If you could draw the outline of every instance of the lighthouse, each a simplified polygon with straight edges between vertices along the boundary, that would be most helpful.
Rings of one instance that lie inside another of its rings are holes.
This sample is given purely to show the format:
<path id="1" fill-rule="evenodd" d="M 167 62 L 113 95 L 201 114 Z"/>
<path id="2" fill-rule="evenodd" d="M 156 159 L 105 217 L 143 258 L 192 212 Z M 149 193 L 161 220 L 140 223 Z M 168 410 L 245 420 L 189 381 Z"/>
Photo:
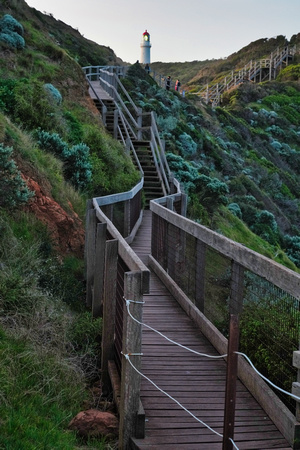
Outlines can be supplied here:
<path id="1" fill-rule="evenodd" d="M 141 64 L 150 64 L 150 50 L 151 46 L 150 39 L 150 35 L 147 31 L 147 30 L 143 33 L 142 37 L 142 41 L 140 45 L 141 49 L 141 56 L 140 60 Z"/>

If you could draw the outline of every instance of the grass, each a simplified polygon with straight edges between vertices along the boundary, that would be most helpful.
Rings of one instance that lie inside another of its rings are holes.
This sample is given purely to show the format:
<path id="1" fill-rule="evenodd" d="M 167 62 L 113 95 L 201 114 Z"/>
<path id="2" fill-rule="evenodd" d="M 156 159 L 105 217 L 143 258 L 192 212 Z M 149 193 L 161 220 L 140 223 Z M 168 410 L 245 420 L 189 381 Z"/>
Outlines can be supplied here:
<path id="1" fill-rule="evenodd" d="M 93 319 L 90 312 L 85 310 L 80 292 L 82 267 L 82 260 L 69 256 L 61 261 L 50 255 L 45 259 L 47 252 L 44 248 L 48 238 L 44 229 L 44 241 L 39 240 L 43 234 L 40 229 L 42 225 L 27 214 L 21 213 L 10 215 L 0 210 L 0 360 L 0 448 L 11 449 L 72 449 L 81 447 L 107 449 L 110 444 L 103 439 L 83 442 L 78 439 L 75 433 L 68 430 L 68 425 L 71 419 L 91 402 L 87 386 L 97 378 L 98 374 L 97 364 L 99 356 L 102 319 Z"/>
<path id="2" fill-rule="evenodd" d="M 215 225 L 220 233 L 234 241 L 235 241 L 244 245 L 250 249 L 258 253 L 276 261 L 281 264 L 296 272 L 300 271 L 286 255 L 282 250 L 276 248 L 255 234 L 239 219 L 228 211 L 227 208 L 221 208 L 221 212 L 214 217 Z"/>

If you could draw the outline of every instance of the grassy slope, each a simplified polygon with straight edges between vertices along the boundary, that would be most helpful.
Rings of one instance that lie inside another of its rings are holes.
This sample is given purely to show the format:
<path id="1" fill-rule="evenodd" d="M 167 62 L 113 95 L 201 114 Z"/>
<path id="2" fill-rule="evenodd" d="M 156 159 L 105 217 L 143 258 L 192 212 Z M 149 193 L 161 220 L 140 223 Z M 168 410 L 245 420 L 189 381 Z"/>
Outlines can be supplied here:
<path id="1" fill-rule="evenodd" d="M 72 449 L 76 447 L 109 448 L 108 443 L 103 440 L 85 443 L 77 439 L 74 433 L 66 429 L 71 418 L 82 409 L 97 406 L 100 397 L 94 398 L 89 388 L 98 378 L 99 342 L 101 335 L 101 319 L 93 320 L 84 305 L 85 289 L 83 274 L 83 255 L 57 254 L 49 230 L 26 207 L 15 210 L 0 207 L 0 355 L 2 362 L 0 389 L 1 403 L 0 448 L 19 448 Z M 66 212 L 72 214 L 74 209 L 84 219 L 86 198 L 96 194 L 116 192 L 121 186 L 126 190 L 134 184 L 137 178 L 133 165 L 124 154 L 122 147 L 105 132 L 97 111 L 90 101 L 81 64 L 106 64 L 118 61 L 113 51 L 86 40 L 75 30 L 63 23 L 29 8 L 23 0 L 0 0 L 0 12 L 10 14 L 24 26 L 25 49 L 16 50 L 0 41 L 0 82 L 4 88 L 0 93 L 4 103 L 0 111 L 0 143 L 13 148 L 13 158 L 22 174 L 35 180 L 49 197 L 55 199 Z M 39 148 L 33 132 L 40 124 L 51 133 L 57 132 L 69 146 L 82 140 L 89 145 L 93 166 L 93 180 L 84 192 L 77 191 L 65 178 L 62 160 Z M 44 83 L 51 83 L 62 95 L 62 103 L 58 106 L 46 106 L 37 95 L 46 95 L 42 88 Z M 15 84 L 13 90 L 5 90 L 9 79 Z"/>

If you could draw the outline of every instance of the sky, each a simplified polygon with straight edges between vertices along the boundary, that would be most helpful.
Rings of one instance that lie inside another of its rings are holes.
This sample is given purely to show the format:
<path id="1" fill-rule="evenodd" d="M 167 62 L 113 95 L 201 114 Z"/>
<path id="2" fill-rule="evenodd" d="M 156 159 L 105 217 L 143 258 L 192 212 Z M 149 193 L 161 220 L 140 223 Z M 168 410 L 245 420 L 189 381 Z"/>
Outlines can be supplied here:
<path id="1" fill-rule="evenodd" d="M 158 0 L 26 0 L 27 4 L 44 13 L 48 13 L 76 29 L 86 38 L 111 48 L 124 62 L 133 63 L 140 59 L 140 43 L 145 29 L 150 33 L 151 51 L 151 62 L 179 62 L 225 58 L 258 39 L 284 35 L 289 41 L 292 35 L 300 33 L 300 0 Z"/>

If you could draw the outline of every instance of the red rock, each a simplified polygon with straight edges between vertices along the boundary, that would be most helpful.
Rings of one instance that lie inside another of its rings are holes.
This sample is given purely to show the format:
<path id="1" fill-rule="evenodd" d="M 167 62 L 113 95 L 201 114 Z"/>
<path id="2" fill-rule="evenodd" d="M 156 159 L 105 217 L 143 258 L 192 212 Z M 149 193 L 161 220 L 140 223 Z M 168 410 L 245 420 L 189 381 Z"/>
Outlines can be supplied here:
<path id="1" fill-rule="evenodd" d="M 77 432 L 79 436 L 84 437 L 118 436 L 119 421 L 113 414 L 106 412 L 102 412 L 98 410 L 94 409 L 90 409 L 79 413 L 72 419 L 69 425 L 69 429 L 73 430 Z"/>
<path id="2" fill-rule="evenodd" d="M 52 239 L 55 244 L 57 251 L 64 253 L 71 252 L 80 255 L 83 253 L 84 239 L 84 230 L 82 222 L 76 213 L 73 211 L 70 203 L 69 202 L 71 213 L 67 213 L 54 199 L 50 197 L 48 192 L 35 181 L 32 178 L 23 176 L 29 189 L 35 192 L 35 196 L 31 199 L 29 205 L 25 208 L 33 213 L 40 221 L 47 225 L 49 231 Z"/>

